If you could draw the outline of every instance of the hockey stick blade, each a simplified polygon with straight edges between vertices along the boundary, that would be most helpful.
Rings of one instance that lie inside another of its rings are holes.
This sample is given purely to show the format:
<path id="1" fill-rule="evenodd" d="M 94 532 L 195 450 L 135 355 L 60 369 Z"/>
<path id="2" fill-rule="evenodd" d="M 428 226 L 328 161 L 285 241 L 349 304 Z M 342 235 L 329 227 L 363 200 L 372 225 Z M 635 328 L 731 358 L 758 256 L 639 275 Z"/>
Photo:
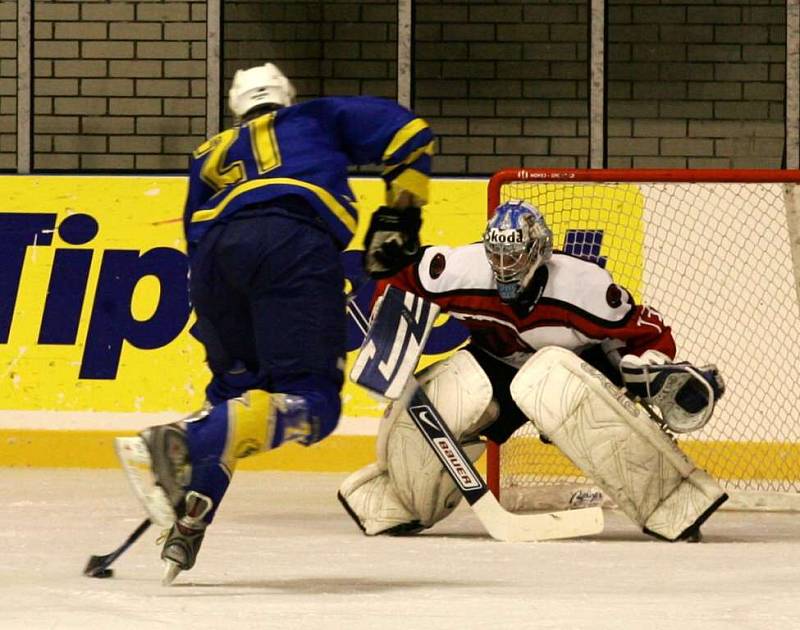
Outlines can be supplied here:
<path id="1" fill-rule="evenodd" d="M 595 507 L 539 514 L 513 514 L 504 509 L 491 492 L 487 492 L 471 506 L 476 515 L 493 539 L 509 542 L 523 542 L 552 540 L 594 535 L 603 531 L 604 521 L 602 509 Z"/>
<path id="2" fill-rule="evenodd" d="M 143 521 L 131 534 L 120 547 L 108 554 L 104 555 L 92 555 L 82 573 L 87 577 L 104 578 L 113 577 L 113 570 L 109 568 L 111 564 L 131 546 L 150 527 L 151 523 L 149 518 Z"/>

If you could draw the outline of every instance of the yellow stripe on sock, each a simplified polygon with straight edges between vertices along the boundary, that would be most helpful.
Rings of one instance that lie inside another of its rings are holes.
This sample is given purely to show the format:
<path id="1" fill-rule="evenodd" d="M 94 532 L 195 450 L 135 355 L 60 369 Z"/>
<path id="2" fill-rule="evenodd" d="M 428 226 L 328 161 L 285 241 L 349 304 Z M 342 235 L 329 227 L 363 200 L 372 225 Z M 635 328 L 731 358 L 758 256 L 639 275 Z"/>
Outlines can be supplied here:
<path id="1" fill-rule="evenodd" d="M 235 465 L 235 460 L 245 458 L 263 451 L 270 447 L 275 430 L 274 415 L 271 396 L 268 392 L 260 390 L 250 390 L 241 397 L 228 401 L 227 405 L 228 421 L 228 436 L 221 460 L 232 469 Z"/>

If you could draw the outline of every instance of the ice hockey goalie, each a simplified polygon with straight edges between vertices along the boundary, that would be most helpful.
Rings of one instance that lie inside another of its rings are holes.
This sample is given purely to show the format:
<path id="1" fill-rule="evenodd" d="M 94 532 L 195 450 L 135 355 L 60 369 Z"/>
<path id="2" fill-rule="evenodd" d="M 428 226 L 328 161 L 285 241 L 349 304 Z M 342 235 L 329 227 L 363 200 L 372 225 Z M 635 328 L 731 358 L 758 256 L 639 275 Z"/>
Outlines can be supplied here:
<path id="1" fill-rule="evenodd" d="M 682 453 L 668 432 L 694 431 L 709 421 L 716 403 L 725 387 L 714 365 L 699 367 L 674 361 L 676 350 L 671 330 L 654 308 L 634 303 L 633 297 L 596 263 L 552 251 L 552 236 L 540 211 L 526 202 L 510 201 L 498 207 L 480 243 L 455 248 L 427 247 L 416 263 L 378 285 L 378 295 L 387 283 L 429 299 L 469 328 L 470 345 L 418 374 L 418 380 L 468 454 L 476 460 L 483 451 L 482 437 L 502 443 L 523 423 L 532 422 L 542 436 L 589 476 L 642 531 L 667 541 L 699 539 L 699 526 L 728 498 L 717 482 Z M 339 497 L 346 510 L 366 534 L 409 534 L 428 528 L 451 513 L 461 497 L 403 408 L 389 407 L 379 429 L 376 462 L 350 475 L 340 487 Z"/>

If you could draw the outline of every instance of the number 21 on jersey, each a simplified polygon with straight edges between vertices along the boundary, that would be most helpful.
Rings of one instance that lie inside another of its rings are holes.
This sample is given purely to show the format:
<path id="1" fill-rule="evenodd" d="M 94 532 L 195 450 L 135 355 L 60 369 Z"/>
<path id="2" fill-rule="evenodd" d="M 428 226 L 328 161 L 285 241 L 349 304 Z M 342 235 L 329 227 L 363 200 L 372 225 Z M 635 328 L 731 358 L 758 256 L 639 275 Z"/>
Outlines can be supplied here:
<path id="1" fill-rule="evenodd" d="M 228 161 L 228 151 L 240 136 L 241 130 L 245 128 L 249 131 L 251 160 L 256 166 L 259 176 L 280 166 L 281 158 L 274 129 L 275 111 L 249 121 L 244 125 L 227 129 L 201 145 L 194 153 L 195 158 L 206 157 L 200 172 L 201 179 L 216 191 L 220 190 L 228 186 L 237 184 L 248 178 L 244 160 Z"/>

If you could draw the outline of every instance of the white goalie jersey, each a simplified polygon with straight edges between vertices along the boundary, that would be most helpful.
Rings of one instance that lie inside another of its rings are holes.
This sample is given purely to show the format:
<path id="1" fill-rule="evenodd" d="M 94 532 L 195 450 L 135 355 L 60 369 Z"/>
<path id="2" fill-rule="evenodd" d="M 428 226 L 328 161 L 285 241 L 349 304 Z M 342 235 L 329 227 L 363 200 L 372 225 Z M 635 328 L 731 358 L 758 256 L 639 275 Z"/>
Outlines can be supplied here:
<path id="1" fill-rule="evenodd" d="M 453 248 L 438 246 L 426 248 L 419 261 L 392 277 L 380 282 L 375 295 L 381 295 L 387 283 L 431 300 L 467 326 L 474 344 L 508 364 L 519 368 L 537 349 L 554 345 L 579 353 L 593 345 L 602 344 L 604 351 L 638 355 L 652 348 L 674 358 L 675 347 L 670 328 L 654 308 L 637 304 L 627 290 L 614 282 L 610 274 L 595 263 L 557 252 L 537 271 L 522 304 L 513 306 L 500 300 L 494 275 L 486 259 L 482 243 Z"/>

